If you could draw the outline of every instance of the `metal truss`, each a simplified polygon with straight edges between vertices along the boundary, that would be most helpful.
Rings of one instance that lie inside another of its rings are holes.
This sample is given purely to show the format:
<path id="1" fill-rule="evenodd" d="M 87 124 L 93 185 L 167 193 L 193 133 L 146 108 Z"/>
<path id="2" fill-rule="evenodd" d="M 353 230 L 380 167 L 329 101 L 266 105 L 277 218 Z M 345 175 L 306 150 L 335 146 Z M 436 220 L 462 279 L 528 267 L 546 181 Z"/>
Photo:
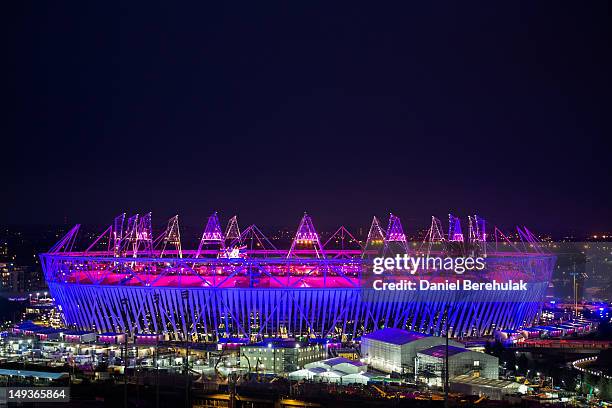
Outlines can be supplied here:
<path id="1" fill-rule="evenodd" d="M 233 216 L 229 221 L 226 229 L 225 236 L 226 241 L 233 242 L 234 240 L 238 240 L 239 241 L 241 236 L 239 227 L 238 225 L 237 216 Z"/>

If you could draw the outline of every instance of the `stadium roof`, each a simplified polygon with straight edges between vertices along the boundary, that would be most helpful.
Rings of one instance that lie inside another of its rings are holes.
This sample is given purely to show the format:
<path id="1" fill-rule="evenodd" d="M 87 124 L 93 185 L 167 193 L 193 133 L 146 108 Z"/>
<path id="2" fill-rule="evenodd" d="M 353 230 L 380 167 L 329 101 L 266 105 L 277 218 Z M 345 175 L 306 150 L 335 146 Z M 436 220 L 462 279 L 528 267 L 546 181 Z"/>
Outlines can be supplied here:
<path id="1" fill-rule="evenodd" d="M 423 350 L 418 353 L 423 354 L 438 358 L 444 358 L 446 354 L 446 345 L 439 345 Z M 471 351 L 464 348 L 448 345 L 448 355 L 451 356 L 464 352 Z"/>
<path id="2" fill-rule="evenodd" d="M 401 329 L 393 328 L 387 328 L 378 330 L 369 334 L 362 336 L 362 339 L 368 339 L 380 341 L 398 345 L 403 345 L 422 338 L 428 337 L 430 336 L 422 333 L 409 331 Z"/>

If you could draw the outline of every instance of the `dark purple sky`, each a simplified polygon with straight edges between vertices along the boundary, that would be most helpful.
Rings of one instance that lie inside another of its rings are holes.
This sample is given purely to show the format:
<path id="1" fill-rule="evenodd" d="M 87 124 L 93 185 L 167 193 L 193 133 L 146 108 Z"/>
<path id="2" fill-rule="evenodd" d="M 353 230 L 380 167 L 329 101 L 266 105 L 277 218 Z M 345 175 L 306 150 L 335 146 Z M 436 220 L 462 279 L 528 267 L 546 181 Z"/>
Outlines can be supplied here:
<path id="1" fill-rule="evenodd" d="M 374 3 L 285 2 L 274 5 L 258 2 L 196 2 L 192 5 L 146 2 L 45 2 L 23 1 L 2 12 L 3 48 L 2 96 L 6 103 L 2 123 L 0 223 L 81 223 L 107 223 L 115 213 L 152 211 L 158 224 L 178 212 L 188 224 L 204 224 L 207 215 L 216 208 L 226 218 L 238 212 L 243 224 L 294 225 L 307 209 L 318 225 L 329 227 L 340 224 L 367 225 L 374 214 L 398 213 L 408 223 L 427 224 L 432 213 L 444 219 L 449 211 L 462 217 L 475 212 L 501 225 L 526 224 L 537 232 L 612 229 L 610 166 L 610 84 L 611 16 L 609 2 L 406 2 L 393 6 Z"/>

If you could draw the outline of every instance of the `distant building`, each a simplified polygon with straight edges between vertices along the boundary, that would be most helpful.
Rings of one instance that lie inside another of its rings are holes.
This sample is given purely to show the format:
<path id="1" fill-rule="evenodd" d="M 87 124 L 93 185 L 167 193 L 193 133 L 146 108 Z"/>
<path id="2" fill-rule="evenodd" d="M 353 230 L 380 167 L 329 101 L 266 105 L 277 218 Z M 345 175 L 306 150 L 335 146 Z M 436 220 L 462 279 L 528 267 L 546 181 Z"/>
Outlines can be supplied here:
<path id="1" fill-rule="evenodd" d="M 324 346 L 320 344 L 314 344 L 302 343 L 294 341 L 265 341 L 260 343 L 243 346 L 240 347 L 240 364 L 241 368 L 246 368 L 253 372 L 257 371 L 264 372 L 282 373 L 294 371 L 302 368 L 307 364 L 327 357 L 327 352 Z"/>
<path id="2" fill-rule="evenodd" d="M 41 341 L 53 340 L 57 340 L 61 338 L 63 331 L 63 329 L 58 328 L 54 328 L 48 327 L 50 328 L 43 329 L 37 332 L 36 334 L 37 338 Z"/>
<path id="3" fill-rule="evenodd" d="M 155 344 L 159 342 L 164 340 L 164 336 L 161 334 L 136 334 L 135 337 L 135 343 L 138 344 Z"/>
<path id="4" fill-rule="evenodd" d="M 126 338 L 126 333 L 106 332 L 97 335 L 97 340 L 102 343 L 117 344 L 124 343 Z"/>
<path id="5" fill-rule="evenodd" d="M 563 243 L 563 245 L 561 249 L 554 252 L 557 258 L 552 274 L 549 286 L 549 294 L 556 299 L 572 300 L 576 297 L 579 302 L 583 295 L 585 284 L 587 258 L 582 247 L 579 243 Z"/>
<path id="6" fill-rule="evenodd" d="M 432 336 L 420 333 L 394 328 L 385 328 L 363 336 L 361 342 L 361 354 L 367 364 L 373 368 L 388 373 L 394 372 L 401 373 L 414 373 L 414 362 L 418 352 L 441 344 L 445 344 L 445 338 Z M 459 347 L 464 347 L 461 343 L 450 339 L 448 344 Z"/>
<path id="7" fill-rule="evenodd" d="M 40 289 L 43 285 L 42 276 L 29 266 L 16 265 L 11 262 L 0 262 L 0 291 L 12 293 L 23 293 Z"/>
<path id="8" fill-rule="evenodd" d="M 463 347 L 452 346 L 448 346 L 448 355 L 449 377 L 451 378 L 460 375 L 468 374 L 490 379 L 498 379 L 499 362 L 498 358 L 487 354 L 470 350 Z M 419 351 L 416 358 L 416 369 L 417 377 L 430 385 L 441 386 L 443 382 L 444 371 L 445 367 L 446 345 L 438 345 L 427 349 Z"/>
<path id="9" fill-rule="evenodd" d="M 62 332 L 61 337 L 63 341 L 71 343 L 80 343 L 80 344 L 84 343 L 95 342 L 97 338 L 96 333 L 88 331 L 78 330 L 69 330 Z"/>
<path id="10" fill-rule="evenodd" d="M 3 262 L 5 263 L 0 263 L 0 290 L 3 291 L 12 292 L 12 288 L 14 285 L 14 280 L 13 271 L 14 267 L 13 263 Z"/>
<path id="11" fill-rule="evenodd" d="M 360 358 L 360 354 L 358 350 L 354 348 L 339 348 L 335 350 L 335 354 L 339 357 L 342 357 L 353 360 L 356 360 Z"/>

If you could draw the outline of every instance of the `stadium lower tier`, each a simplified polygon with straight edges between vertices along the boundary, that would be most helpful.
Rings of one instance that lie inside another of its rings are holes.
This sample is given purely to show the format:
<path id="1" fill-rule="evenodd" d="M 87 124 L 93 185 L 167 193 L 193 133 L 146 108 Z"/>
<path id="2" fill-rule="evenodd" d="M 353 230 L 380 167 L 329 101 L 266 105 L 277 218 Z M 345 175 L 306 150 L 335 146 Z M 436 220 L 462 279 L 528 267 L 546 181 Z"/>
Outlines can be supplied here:
<path id="1" fill-rule="evenodd" d="M 50 282 L 49 287 L 69 326 L 101 332 L 163 333 L 173 340 L 181 340 L 190 337 L 213 341 L 222 337 L 246 337 L 252 339 L 278 335 L 321 337 L 334 337 L 349 340 L 382 327 L 397 327 L 438 335 L 445 331 L 447 314 L 450 333 L 454 337 L 491 335 L 496 328 L 515 329 L 531 323 L 539 312 L 546 287 L 546 282 L 530 283 L 527 291 L 498 291 L 464 292 L 436 291 L 417 294 L 406 291 L 375 291 L 356 288 L 195 288 L 109 286 Z"/>

